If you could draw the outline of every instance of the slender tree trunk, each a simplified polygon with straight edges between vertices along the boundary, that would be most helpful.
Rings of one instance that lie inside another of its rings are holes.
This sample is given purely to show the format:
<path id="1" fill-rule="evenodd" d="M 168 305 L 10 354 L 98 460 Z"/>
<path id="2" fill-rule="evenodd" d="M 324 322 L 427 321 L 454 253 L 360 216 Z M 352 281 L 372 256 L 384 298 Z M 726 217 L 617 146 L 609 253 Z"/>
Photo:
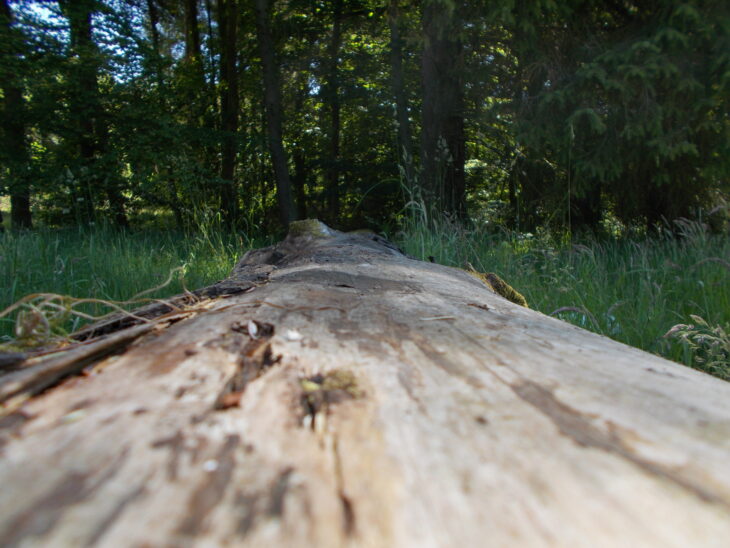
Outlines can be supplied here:
<path id="1" fill-rule="evenodd" d="M 457 7 L 451 13 L 437 0 L 427 0 L 423 8 L 422 21 L 425 43 L 422 55 L 422 86 L 423 92 L 421 148 L 421 171 L 423 188 L 434 209 L 461 216 L 465 215 L 465 178 L 464 174 L 465 146 L 463 107 L 463 48 L 458 36 L 461 31 L 457 15 Z"/>
<path id="2" fill-rule="evenodd" d="M 296 196 L 296 202 L 298 218 L 303 219 L 307 218 L 307 210 L 305 186 L 306 182 L 307 174 L 306 160 L 304 155 L 304 151 L 301 147 L 297 147 L 293 153 L 294 172 L 292 179 Z"/>
<path id="3" fill-rule="evenodd" d="M 159 26 L 159 14 L 156 2 L 158 0 L 147 0 L 147 5 L 150 27 L 150 33 L 153 49 L 156 56 L 159 56 L 160 46 L 160 38 L 158 24 Z"/>
<path id="4" fill-rule="evenodd" d="M 193 127 L 207 127 L 214 124 L 205 116 L 211 111 L 208 109 L 210 93 L 207 87 L 202 59 L 199 23 L 198 0 L 185 0 L 184 6 L 185 28 L 185 45 L 183 71 L 186 77 L 186 82 L 183 87 L 188 114 L 188 123 Z M 217 156 L 217 150 L 213 150 L 205 143 L 196 143 L 198 150 L 202 150 L 199 161 L 204 164 L 208 163 L 212 156 Z"/>
<path id="5" fill-rule="evenodd" d="M 110 208 L 110 212 L 115 223 L 118 227 L 129 228 L 129 222 L 126 213 L 126 201 L 122 193 L 121 187 L 120 176 L 117 170 L 117 160 L 108 163 L 107 171 L 100 177 Z M 101 105 L 97 105 L 99 109 L 96 128 L 100 154 L 109 154 L 109 128 L 106 115 L 101 108 Z"/>
<path id="6" fill-rule="evenodd" d="M 185 57 L 188 62 L 200 63 L 201 58 L 201 48 L 200 33 L 198 23 L 198 9 L 197 0 L 185 0 L 184 10 L 185 20 Z"/>
<path id="7" fill-rule="evenodd" d="M 296 198 L 297 213 L 299 219 L 307 219 L 306 191 L 305 187 L 307 179 L 307 162 L 304 154 L 305 150 L 302 141 L 297 141 L 294 146 L 293 155 L 294 171 L 292 181 Z M 299 113 L 303 112 L 305 100 L 308 94 L 308 87 L 306 79 L 306 73 L 300 72 L 297 77 L 297 92 L 295 98 L 295 111 Z"/>
<path id="8" fill-rule="evenodd" d="M 105 113 L 99 99 L 98 80 L 99 51 L 92 38 L 92 17 L 96 4 L 93 0 L 61 0 L 61 6 L 69 21 L 71 49 L 73 53 L 79 60 L 78 66 L 71 74 L 72 83 L 70 108 L 79 128 L 78 146 L 82 164 L 90 174 L 80 176 L 81 184 L 80 194 L 84 202 L 82 209 L 85 221 L 91 221 L 94 217 L 94 190 L 103 192 L 109 201 L 113 216 L 118 226 L 128 226 L 123 195 L 121 193 L 115 165 L 100 166 L 99 159 L 108 153 L 108 124 Z M 99 173 L 100 167 L 106 171 L 103 175 Z"/>
<path id="9" fill-rule="evenodd" d="M 21 88 L 17 80 L 18 74 L 4 74 L 1 84 L 4 96 L 3 107 L 4 151 L 0 152 L 5 156 L 9 174 L 9 186 L 11 197 L 11 226 L 17 229 L 32 228 L 32 217 L 30 207 L 30 183 L 28 174 L 30 161 L 26 135 L 25 106 Z M 16 63 L 18 55 L 13 46 L 12 32 L 13 14 L 7 0 L 2 0 L 0 7 L 0 36 L 4 37 L 5 44 L 0 51 L 8 59 L 2 59 L 4 66 L 12 66 Z"/>
<path id="10" fill-rule="evenodd" d="M 238 197 L 235 181 L 235 169 L 237 152 L 236 139 L 238 128 L 239 105 L 237 61 L 238 0 L 219 0 L 219 27 L 221 38 L 220 60 L 221 86 L 221 128 L 224 134 L 222 146 L 221 165 L 221 174 L 222 184 L 220 196 L 221 206 L 226 223 L 230 226 L 236 223 L 238 212 L 237 201 Z"/>
<path id="11" fill-rule="evenodd" d="M 412 147 L 412 141 L 408 111 L 408 102 L 405 87 L 405 82 L 403 64 L 402 41 L 400 29 L 401 20 L 399 4 L 399 0 L 390 0 L 388 15 L 388 20 L 390 31 L 390 58 L 392 87 L 396 105 L 397 145 L 398 162 L 402 169 L 407 189 L 412 198 L 415 179 L 413 170 Z"/>
<path id="12" fill-rule="evenodd" d="M 332 33 L 327 53 L 327 64 L 326 83 L 324 89 L 326 107 L 329 112 L 330 129 L 328 153 L 326 160 L 327 169 L 326 176 L 327 216 L 331 223 L 336 223 L 340 212 L 340 139 L 341 127 L 339 91 L 339 56 L 342 39 L 342 0 L 333 0 L 333 20 Z"/>
<path id="13" fill-rule="evenodd" d="M 97 90 L 96 48 L 92 38 L 92 14 L 95 4 L 94 0 L 58 0 L 69 22 L 71 54 L 79 61 L 69 75 L 69 111 L 77 133 L 73 137 L 80 159 L 78 172 L 75 173 L 77 184 L 75 201 L 80 203 L 78 214 L 82 222 L 89 223 L 95 219 L 94 189 L 100 185 L 94 172 L 97 148 L 95 140 L 94 119 L 98 113 L 95 105 Z"/>
<path id="14" fill-rule="evenodd" d="M 11 226 L 15 229 L 32 229 L 32 215 L 30 207 L 30 193 L 25 191 L 11 193 Z"/>
<path id="15" fill-rule="evenodd" d="M 270 25 L 270 7 L 269 0 L 254 0 L 255 4 L 257 35 L 262 66 L 264 86 L 264 102 L 266 118 L 267 139 L 275 175 L 280 222 L 287 227 L 296 217 L 296 210 L 292 194 L 292 188 L 285 149 L 283 144 L 282 131 L 283 112 L 278 68 L 275 59 L 275 46 Z"/>
<path id="16" fill-rule="evenodd" d="M 157 95 L 159 108 L 163 111 L 166 107 L 164 103 L 163 94 L 163 89 L 165 85 L 164 77 L 160 61 L 161 57 L 160 44 L 158 0 L 147 0 L 150 29 L 153 47 L 153 54 L 155 57 L 155 76 L 158 88 Z M 155 162 L 154 169 L 159 177 L 160 171 L 164 172 L 163 176 L 166 181 L 166 186 L 169 197 L 164 203 L 172 210 L 178 230 L 184 229 L 185 225 L 184 218 L 175 184 L 168 171 L 165 167 L 161 168 L 159 163 Z"/>
<path id="17" fill-rule="evenodd" d="M 212 14 L 213 8 L 211 0 L 205 0 L 206 23 L 209 42 L 210 44 L 214 44 L 214 33 L 212 23 Z M 208 62 L 211 67 L 215 66 L 214 59 L 214 55 L 213 48 L 207 48 L 208 52 Z"/>

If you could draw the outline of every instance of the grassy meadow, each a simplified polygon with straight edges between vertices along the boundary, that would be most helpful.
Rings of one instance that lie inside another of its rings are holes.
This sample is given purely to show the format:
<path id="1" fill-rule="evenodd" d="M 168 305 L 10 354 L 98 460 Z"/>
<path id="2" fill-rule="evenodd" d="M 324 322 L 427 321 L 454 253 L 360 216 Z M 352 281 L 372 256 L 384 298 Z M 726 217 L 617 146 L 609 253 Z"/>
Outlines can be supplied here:
<path id="1" fill-rule="evenodd" d="M 221 230 L 186 233 L 173 231 L 153 230 L 124 232 L 103 227 L 94 229 L 51 229 L 43 228 L 30 232 L 0 234 L 0 311 L 29 294 L 38 293 L 50 293 L 77 298 L 90 298 L 108 301 L 125 301 L 151 288 L 161 288 L 144 295 L 144 299 L 175 295 L 187 289 L 202 287 L 227 276 L 238 257 L 246 250 L 257 244 L 238 235 L 224 235 Z M 14 332 L 14 314 L 0 318 L 0 336 L 7 340 Z M 85 313 L 97 316 L 113 311 L 108 307 L 97 303 L 79 308 Z M 76 316 L 68 319 L 65 329 L 70 332 L 84 323 L 83 318 Z"/>
<path id="2" fill-rule="evenodd" d="M 478 271 L 497 273 L 526 297 L 530 307 L 625 343 L 730 380 L 730 238 L 709 235 L 699 224 L 687 223 L 680 225 L 680 237 L 571 241 L 556 241 L 547 237 L 468 230 L 444 223 L 427 229 L 424 224 L 413 223 L 389 237 L 413 256 L 456 267 L 471 265 Z M 102 227 L 94 229 L 39 229 L 33 232 L 0 234 L 0 311 L 31 293 L 52 293 L 79 298 L 124 301 L 143 291 L 171 282 L 146 297 L 164 297 L 206 285 L 226 276 L 239 256 L 252 247 L 268 244 L 238 235 L 225 234 L 218 226 L 188 233 L 160 230 L 122 232 Z M 13 313 L 0 319 L 0 336 L 8 341 L 14 330 Z M 98 304 L 85 307 L 86 312 L 97 316 L 110 310 Z M 66 331 L 79 327 L 83 318 L 66 318 Z M 673 335 L 665 336 L 673 328 Z"/>

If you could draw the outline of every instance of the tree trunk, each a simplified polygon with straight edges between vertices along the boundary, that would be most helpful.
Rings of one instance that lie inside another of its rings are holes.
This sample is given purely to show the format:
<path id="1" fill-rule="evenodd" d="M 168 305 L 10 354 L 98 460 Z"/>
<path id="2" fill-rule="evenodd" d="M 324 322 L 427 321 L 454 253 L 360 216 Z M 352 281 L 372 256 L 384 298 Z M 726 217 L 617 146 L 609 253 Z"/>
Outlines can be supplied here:
<path id="1" fill-rule="evenodd" d="M 220 58 L 221 80 L 221 127 L 224 133 L 221 160 L 221 172 L 222 186 L 220 195 L 221 199 L 221 208 L 227 224 L 231 226 L 236 223 L 238 214 L 237 200 L 238 196 L 235 181 L 235 170 L 237 151 L 236 140 L 238 129 L 239 102 L 238 85 L 237 52 L 238 6 L 237 0 L 219 0 L 219 26 L 221 37 L 221 53 Z"/>
<path id="2" fill-rule="evenodd" d="M 282 125 L 283 113 L 278 69 L 275 59 L 275 47 L 270 25 L 270 9 L 269 0 L 255 0 L 257 36 L 262 65 L 264 85 L 264 97 L 268 146 L 270 151 L 276 181 L 277 197 L 280 221 L 285 227 L 296 218 L 296 210 L 293 198 L 286 154 L 283 144 L 282 131 Z"/>
<path id="3" fill-rule="evenodd" d="M 336 223 L 339 217 L 340 209 L 340 125 L 339 72 L 339 57 L 342 39 L 342 0 L 333 0 L 333 15 L 332 34 L 327 48 L 326 73 L 324 89 L 325 108 L 329 111 L 330 132 L 329 137 L 329 148 L 325 159 L 326 171 L 326 181 L 327 213 L 329 222 Z"/>
<path id="4" fill-rule="evenodd" d="M 226 281 L 85 331 L 86 341 L 45 357 L 32 358 L 0 379 L 0 396 L 6 416 L 0 423 L 0 536 L 4 545 L 235 546 L 718 546 L 730 537 L 730 384 L 508 302 L 463 271 L 410 259 L 376 235 L 334 233 L 312 221 L 292 224 L 289 237 L 278 246 L 247 252 Z M 84 372 L 59 383 L 62 375 Z"/>
<path id="5" fill-rule="evenodd" d="M 152 43 L 152 48 L 154 52 L 155 56 L 159 56 L 160 48 L 160 35 L 158 26 L 159 24 L 159 14 L 157 4 L 156 5 L 157 0 L 146 0 L 147 8 L 149 19 L 150 34 Z M 159 67 L 156 68 L 159 74 Z"/>
<path id="6" fill-rule="evenodd" d="M 16 190 L 11 194 L 11 212 L 10 216 L 11 222 L 11 226 L 15 229 L 32 229 L 32 216 L 30 206 L 30 194 L 26 186 L 26 189 Z"/>
<path id="7" fill-rule="evenodd" d="M 305 156 L 306 146 L 304 142 L 304 137 L 301 131 L 298 134 L 298 140 L 294 142 L 293 159 L 294 169 L 292 181 L 296 198 L 297 218 L 302 219 L 307 219 L 307 207 L 306 184 L 308 176 L 308 167 Z M 302 71 L 298 73 L 296 80 L 295 110 L 298 114 L 304 112 L 305 101 L 309 94 L 307 78 L 307 74 Z"/>
<path id="8" fill-rule="evenodd" d="M 390 59 L 392 87 L 396 105 L 397 145 L 398 162 L 402 170 L 402 175 L 411 199 L 413 199 L 415 178 L 413 168 L 412 143 L 408 110 L 408 102 L 405 87 L 405 82 L 403 64 L 402 41 L 400 29 L 401 20 L 399 0 L 390 0 L 388 15 L 388 19 L 390 31 Z"/>
<path id="9" fill-rule="evenodd" d="M 185 0 L 184 8 L 185 24 L 185 60 L 196 64 L 201 62 L 201 48 L 200 33 L 198 23 L 198 4 L 197 0 Z"/>
<path id="10" fill-rule="evenodd" d="M 439 0 L 429 0 L 424 3 L 422 21 L 425 43 L 422 55 L 422 68 L 421 73 L 423 93 L 421 143 L 421 172 L 423 189 L 433 210 L 442 211 L 462 217 L 466 214 L 465 203 L 465 153 L 463 79 L 463 50 L 459 35 L 462 29 L 457 17 L 458 7 L 450 11 Z"/>
<path id="11" fill-rule="evenodd" d="M 2 0 L 0 7 L 0 33 L 6 45 L 0 51 L 3 55 L 2 64 L 10 69 L 8 74 L 2 74 L 3 106 L 3 145 L 2 158 L 8 169 L 9 189 L 11 197 L 11 226 L 16 229 L 32 228 L 32 218 L 30 206 L 30 191 L 29 168 L 30 162 L 26 134 L 26 111 L 18 74 L 13 74 L 12 66 L 17 66 L 19 60 L 12 34 L 13 13 L 7 0 Z"/>
<path id="12" fill-rule="evenodd" d="M 70 54 L 79 61 L 68 75 L 69 89 L 69 104 L 70 124 L 76 131 L 70 137 L 78 151 L 79 161 L 75 175 L 74 201 L 76 207 L 79 202 L 78 217 L 84 223 L 91 223 L 95 217 L 94 197 L 92 189 L 99 185 L 93 174 L 96 148 L 94 125 L 94 117 L 97 112 L 95 104 L 97 90 L 95 45 L 92 39 L 92 12 L 94 8 L 94 0 L 59 0 L 60 5 L 69 22 L 70 36 Z"/>
<path id="13" fill-rule="evenodd" d="M 94 202 L 96 192 L 106 196 L 110 205 L 110 209 L 117 225 L 127 227 L 128 223 L 125 210 L 125 201 L 120 189 L 116 170 L 116 166 L 104 165 L 99 160 L 108 153 L 109 130 L 104 109 L 100 101 L 98 85 L 99 51 L 93 39 L 92 26 L 92 15 L 97 6 L 95 0 L 62 0 L 60 4 L 69 22 L 71 51 L 78 59 L 78 64 L 68 77 L 71 84 L 69 107 L 74 124 L 78 127 L 77 144 L 82 168 L 87 172 L 77 174 L 80 183 L 79 194 L 83 200 L 82 217 L 85 222 L 91 222 L 95 216 Z"/>

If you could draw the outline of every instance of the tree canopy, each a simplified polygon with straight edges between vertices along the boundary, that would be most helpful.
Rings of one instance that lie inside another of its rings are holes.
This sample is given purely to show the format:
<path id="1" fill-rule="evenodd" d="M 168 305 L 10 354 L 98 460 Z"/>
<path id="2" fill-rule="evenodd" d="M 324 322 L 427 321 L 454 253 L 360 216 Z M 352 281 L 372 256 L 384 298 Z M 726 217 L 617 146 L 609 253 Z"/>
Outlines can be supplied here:
<path id="1" fill-rule="evenodd" d="M 608 220 L 649 228 L 664 220 L 695 216 L 725 200 L 730 189 L 730 8 L 726 2 L 707 0 L 596 1 L 450 0 L 103 0 L 3 1 L 0 11 L 0 84 L 1 102 L 0 195 L 10 195 L 13 226 L 30 227 L 36 217 L 49 224 L 108 222 L 127 227 L 151 213 L 167 215 L 182 228 L 201 216 L 219 212 L 228 225 L 268 231 L 298 218 L 318 217 L 339 228 L 391 225 L 413 204 L 432 214 L 526 230 L 544 226 L 570 230 L 600 230 Z"/>

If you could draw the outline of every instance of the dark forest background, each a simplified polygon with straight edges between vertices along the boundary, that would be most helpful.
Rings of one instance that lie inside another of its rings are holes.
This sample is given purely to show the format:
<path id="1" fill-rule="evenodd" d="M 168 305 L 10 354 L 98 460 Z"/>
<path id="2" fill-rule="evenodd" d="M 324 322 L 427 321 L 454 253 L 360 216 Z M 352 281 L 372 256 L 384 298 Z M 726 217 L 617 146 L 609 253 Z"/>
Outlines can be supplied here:
<path id="1" fill-rule="evenodd" d="M 338 228 L 394 226 L 409 206 L 454 219 L 525 231 L 545 227 L 562 231 L 605 231 L 616 227 L 651 228 L 672 219 L 705 217 L 725 204 L 730 186 L 730 5 L 727 1 L 453 0 L 100 0 L 0 1 L 0 82 L 1 92 L 0 195 L 10 196 L 12 227 L 109 222 L 123 227 L 159 219 L 182 229 L 213 213 L 232 227 L 271 233 L 296 218 L 317 217 Z"/>

